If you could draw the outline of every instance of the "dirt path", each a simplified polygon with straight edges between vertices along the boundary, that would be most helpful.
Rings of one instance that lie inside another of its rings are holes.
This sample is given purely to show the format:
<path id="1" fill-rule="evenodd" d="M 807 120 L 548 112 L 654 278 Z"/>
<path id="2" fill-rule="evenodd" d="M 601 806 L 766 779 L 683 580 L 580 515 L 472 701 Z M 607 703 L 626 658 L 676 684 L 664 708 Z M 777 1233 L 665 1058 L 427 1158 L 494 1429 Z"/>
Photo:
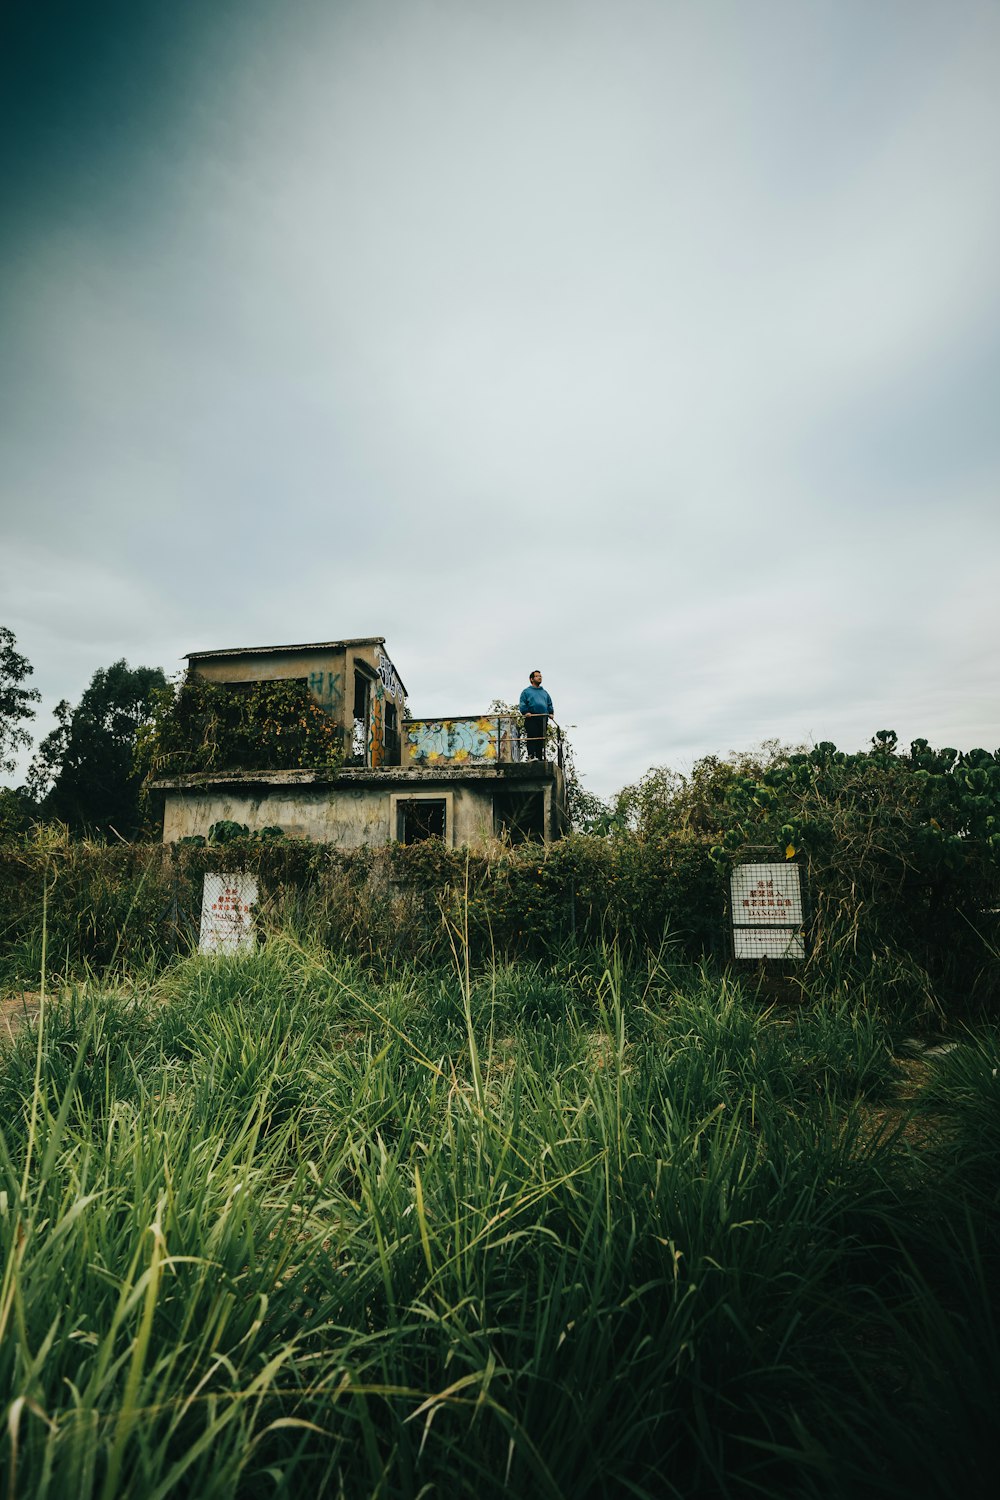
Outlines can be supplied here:
<path id="1" fill-rule="evenodd" d="M 27 1021 L 38 1016 L 39 1008 L 39 996 L 37 992 L 23 991 L 0 999 L 0 1041 L 13 1037 L 16 1029 Z"/>

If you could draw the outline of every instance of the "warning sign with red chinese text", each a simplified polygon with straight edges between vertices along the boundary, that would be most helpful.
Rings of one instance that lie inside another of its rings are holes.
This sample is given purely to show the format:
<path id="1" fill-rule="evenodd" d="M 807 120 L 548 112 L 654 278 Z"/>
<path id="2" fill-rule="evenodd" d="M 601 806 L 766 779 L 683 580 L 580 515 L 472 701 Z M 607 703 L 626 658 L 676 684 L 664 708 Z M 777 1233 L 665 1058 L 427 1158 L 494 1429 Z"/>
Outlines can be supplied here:
<path id="1" fill-rule="evenodd" d="M 203 953 L 222 953 L 231 954 L 252 951 L 254 944 L 253 912 L 258 899 L 257 879 L 245 873 L 221 874 L 205 873 L 204 881 L 199 951 Z"/>
<path id="2" fill-rule="evenodd" d="M 801 958 L 805 956 L 800 868 L 795 863 L 752 863 L 739 866 L 731 873 L 731 907 L 733 927 L 733 950 L 735 958 Z"/>

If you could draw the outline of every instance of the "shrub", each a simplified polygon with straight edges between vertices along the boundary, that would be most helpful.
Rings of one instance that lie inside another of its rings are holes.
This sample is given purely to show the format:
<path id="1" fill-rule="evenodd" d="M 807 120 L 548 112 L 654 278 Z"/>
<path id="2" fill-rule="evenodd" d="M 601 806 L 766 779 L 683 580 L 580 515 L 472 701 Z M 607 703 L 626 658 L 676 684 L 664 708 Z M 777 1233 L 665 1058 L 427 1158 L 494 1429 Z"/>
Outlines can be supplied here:
<path id="1" fill-rule="evenodd" d="M 344 751 L 340 727 L 313 697 L 306 684 L 296 681 L 270 681 L 233 685 L 190 676 L 177 690 L 169 689 L 160 696 L 154 722 L 140 749 L 140 760 L 149 777 L 234 769 L 333 769 L 342 762 Z"/>

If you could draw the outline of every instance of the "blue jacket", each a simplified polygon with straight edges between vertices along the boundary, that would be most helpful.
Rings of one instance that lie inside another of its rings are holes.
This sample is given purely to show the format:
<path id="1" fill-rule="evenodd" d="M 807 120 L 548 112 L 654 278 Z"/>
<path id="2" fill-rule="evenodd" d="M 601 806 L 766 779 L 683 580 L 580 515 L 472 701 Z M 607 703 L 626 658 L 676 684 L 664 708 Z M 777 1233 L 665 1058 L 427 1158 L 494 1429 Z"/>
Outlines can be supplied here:
<path id="1" fill-rule="evenodd" d="M 544 688 L 528 685 L 521 692 L 519 702 L 519 711 L 523 714 L 552 715 L 554 711 L 552 701 L 548 693 Z"/>

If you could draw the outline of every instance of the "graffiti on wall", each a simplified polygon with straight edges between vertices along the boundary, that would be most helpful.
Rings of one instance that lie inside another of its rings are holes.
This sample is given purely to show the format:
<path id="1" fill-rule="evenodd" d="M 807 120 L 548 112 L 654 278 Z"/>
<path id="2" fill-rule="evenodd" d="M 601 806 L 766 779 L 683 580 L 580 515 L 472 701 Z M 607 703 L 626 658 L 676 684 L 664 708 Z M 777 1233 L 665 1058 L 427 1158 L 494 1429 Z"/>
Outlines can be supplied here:
<path id="1" fill-rule="evenodd" d="M 343 696 L 341 686 L 342 673 L 338 672 L 317 670 L 310 672 L 308 681 L 310 690 L 323 706 L 329 710 L 336 710 L 340 706 Z"/>
<path id="2" fill-rule="evenodd" d="M 385 757 L 383 700 L 385 696 L 381 681 L 376 681 L 370 704 L 370 714 L 368 748 L 368 764 L 374 768 L 383 765 Z"/>
<path id="3" fill-rule="evenodd" d="M 492 763 L 498 761 L 498 720 L 489 716 L 476 719 L 424 720 L 412 721 L 405 726 L 410 762 L 422 765 Z"/>
<path id="4" fill-rule="evenodd" d="M 518 726 L 512 718 L 501 718 L 497 720 L 499 733 L 499 751 L 498 758 L 502 761 L 513 761 L 520 758 Z"/>
<path id="5" fill-rule="evenodd" d="M 401 707 L 405 701 L 405 694 L 393 664 L 389 658 L 379 649 L 377 653 L 377 665 L 381 684 L 386 695 L 393 698 Z"/>

